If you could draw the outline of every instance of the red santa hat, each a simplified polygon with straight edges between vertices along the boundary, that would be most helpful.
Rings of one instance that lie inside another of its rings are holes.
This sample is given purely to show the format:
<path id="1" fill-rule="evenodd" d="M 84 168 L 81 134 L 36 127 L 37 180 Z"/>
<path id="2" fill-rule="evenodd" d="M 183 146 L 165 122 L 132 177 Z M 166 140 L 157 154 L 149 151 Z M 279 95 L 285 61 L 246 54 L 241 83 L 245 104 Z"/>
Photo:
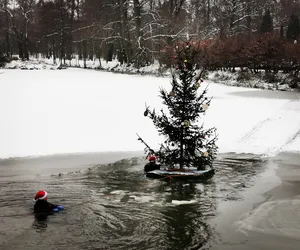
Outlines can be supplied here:
<path id="1" fill-rule="evenodd" d="M 157 158 L 153 155 L 151 155 L 148 160 L 151 161 L 155 161 L 156 159 Z"/>
<path id="2" fill-rule="evenodd" d="M 41 190 L 37 192 L 34 198 L 35 202 L 37 200 L 42 200 L 46 198 L 47 198 L 47 192 L 43 190 Z"/>

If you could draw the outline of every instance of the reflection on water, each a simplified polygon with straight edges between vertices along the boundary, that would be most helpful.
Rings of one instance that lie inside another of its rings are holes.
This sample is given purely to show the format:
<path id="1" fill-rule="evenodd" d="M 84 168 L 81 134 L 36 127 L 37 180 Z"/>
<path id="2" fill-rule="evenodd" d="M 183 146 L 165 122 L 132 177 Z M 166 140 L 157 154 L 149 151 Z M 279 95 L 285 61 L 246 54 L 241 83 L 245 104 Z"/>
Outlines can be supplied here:
<path id="1" fill-rule="evenodd" d="M 45 231 L 47 229 L 48 215 L 44 214 L 38 214 L 40 215 L 35 215 L 34 217 L 33 228 L 36 229 L 37 232 Z"/>
<path id="2" fill-rule="evenodd" d="M 214 237 L 214 230 L 208 219 L 215 217 L 218 202 L 230 199 L 240 199 L 237 191 L 246 187 L 254 174 L 261 169 L 262 162 L 258 159 L 247 160 L 249 156 L 240 159 L 236 156 L 221 158 L 215 164 L 217 171 L 215 177 L 203 183 L 185 183 L 173 182 L 167 183 L 156 180 L 147 179 L 142 172 L 143 166 L 137 158 L 120 161 L 114 164 L 97 166 L 82 172 L 44 177 L 38 180 L 6 182 L 2 179 L 0 184 L 6 187 L 0 191 L 1 226 L 0 231 L 0 249 L 136 249 L 200 249 Z M 50 202 L 64 205 L 65 211 L 43 218 L 37 218 L 32 215 L 32 195 L 42 187 L 48 191 Z M 15 201 L 13 197 L 18 197 Z"/>
<path id="3" fill-rule="evenodd" d="M 166 249 L 200 249 L 208 240 L 211 235 L 211 229 L 206 222 L 206 214 L 210 212 L 215 212 L 212 206 L 210 208 L 202 206 L 204 204 L 196 202 L 189 205 L 172 206 L 162 209 L 161 214 L 162 212 L 163 217 L 167 218 L 166 229 L 164 233 L 166 238 L 166 242 L 168 242 L 168 246 L 166 246 Z M 196 185 L 193 183 L 187 185 L 179 184 L 172 185 L 170 195 L 166 198 L 171 201 L 182 200 L 189 200 L 196 199 L 197 192 Z"/>

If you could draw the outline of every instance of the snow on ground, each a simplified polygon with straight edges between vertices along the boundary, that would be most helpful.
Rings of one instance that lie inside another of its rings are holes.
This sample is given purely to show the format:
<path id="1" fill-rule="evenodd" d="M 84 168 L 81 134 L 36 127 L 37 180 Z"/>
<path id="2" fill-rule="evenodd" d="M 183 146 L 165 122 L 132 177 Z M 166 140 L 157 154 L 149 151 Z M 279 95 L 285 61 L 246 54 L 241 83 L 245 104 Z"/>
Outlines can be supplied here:
<path id="1" fill-rule="evenodd" d="M 57 66 L 49 64 L 50 63 L 42 63 L 38 60 L 36 59 L 34 59 L 29 61 L 13 60 L 5 65 L 4 68 L 7 69 L 16 69 L 29 70 L 33 70 L 50 69 L 57 69 Z"/>
<path id="2" fill-rule="evenodd" d="M 0 158 L 43 155 L 62 153 L 143 150 L 144 146 L 137 139 L 136 132 L 150 145 L 154 148 L 158 147 L 158 142 L 163 139 L 157 133 L 150 119 L 144 117 L 145 103 L 158 110 L 163 107 L 158 91 L 161 86 L 170 89 L 170 78 L 163 78 L 151 76 L 116 74 L 108 72 L 77 69 L 72 68 L 64 70 L 14 70 L 2 69 L 0 76 L 0 112 L 1 116 L 0 131 Z M 216 126 L 219 134 L 218 144 L 220 153 L 230 152 L 245 153 L 254 153 L 272 155 L 283 150 L 299 151 L 300 145 L 300 94 L 283 92 L 265 91 L 254 89 L 227 86 L 206 81 L 202 85 L 209 84 L 209 95 L 214 97 L 212 103 L 204 117 L 205 127 Z"/>

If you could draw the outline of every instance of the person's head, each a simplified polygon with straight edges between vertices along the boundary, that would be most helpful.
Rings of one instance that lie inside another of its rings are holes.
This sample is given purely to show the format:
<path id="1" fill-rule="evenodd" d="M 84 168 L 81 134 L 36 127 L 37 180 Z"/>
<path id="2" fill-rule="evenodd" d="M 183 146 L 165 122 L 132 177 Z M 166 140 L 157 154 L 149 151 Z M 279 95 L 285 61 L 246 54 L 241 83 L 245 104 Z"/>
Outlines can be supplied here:
<path id="1" fill-rule="evenodd" d="M 41 190 L 37 192 L 34 198 L 35 201 L 40 200 L 42 200 L 47 201 L 48 197 L 48 195 L 46 191 L 42 190 Z"/>
<path id="2" fill-rule="evenodd" d="M 152 155 L 152 156 L 149 157 L 149 162 L 151 162 L 155 163 L 156 159 L 156 157 Z"/>

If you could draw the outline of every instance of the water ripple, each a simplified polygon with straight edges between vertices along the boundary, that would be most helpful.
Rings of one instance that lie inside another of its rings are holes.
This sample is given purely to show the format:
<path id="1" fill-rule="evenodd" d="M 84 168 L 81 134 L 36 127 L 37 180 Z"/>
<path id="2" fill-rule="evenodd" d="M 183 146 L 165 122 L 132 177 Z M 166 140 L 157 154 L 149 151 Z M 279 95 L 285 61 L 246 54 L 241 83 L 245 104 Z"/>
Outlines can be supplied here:
<path id="1" fill-rule="evenodd" d="M 82 171 L 61 175 L 44 176 L 38 179 L 7 181 L 1 179 L 0 203 L 1 215 L 0 243 L 1 249 L 27 250 L 46 249 L 156 249 L 199 249 L 206 244 L 214 234 L 214 229 L 208 220 L 216 215 L 218 203 L 224 200 L 241 199 L 237 192 L 250 185 L 256 173 L 262 170 L 263 160 L 245 157 L 239 158 L 229 157 L 216 161 L 215 167 L 217 171 L 213 179 L 202 183 L 168 183 L 147 179 L 142 172 L 142 167 L 137 159 L 122 160 L 114 164 L 102 165 Z M 40 188 L 46 189 L 49 194 L 49 201 L 58 204 L 63 204 L 66 210 L 47 218 L 43 221 L 39 221 L 32 215 L 33 195 Z"/>

